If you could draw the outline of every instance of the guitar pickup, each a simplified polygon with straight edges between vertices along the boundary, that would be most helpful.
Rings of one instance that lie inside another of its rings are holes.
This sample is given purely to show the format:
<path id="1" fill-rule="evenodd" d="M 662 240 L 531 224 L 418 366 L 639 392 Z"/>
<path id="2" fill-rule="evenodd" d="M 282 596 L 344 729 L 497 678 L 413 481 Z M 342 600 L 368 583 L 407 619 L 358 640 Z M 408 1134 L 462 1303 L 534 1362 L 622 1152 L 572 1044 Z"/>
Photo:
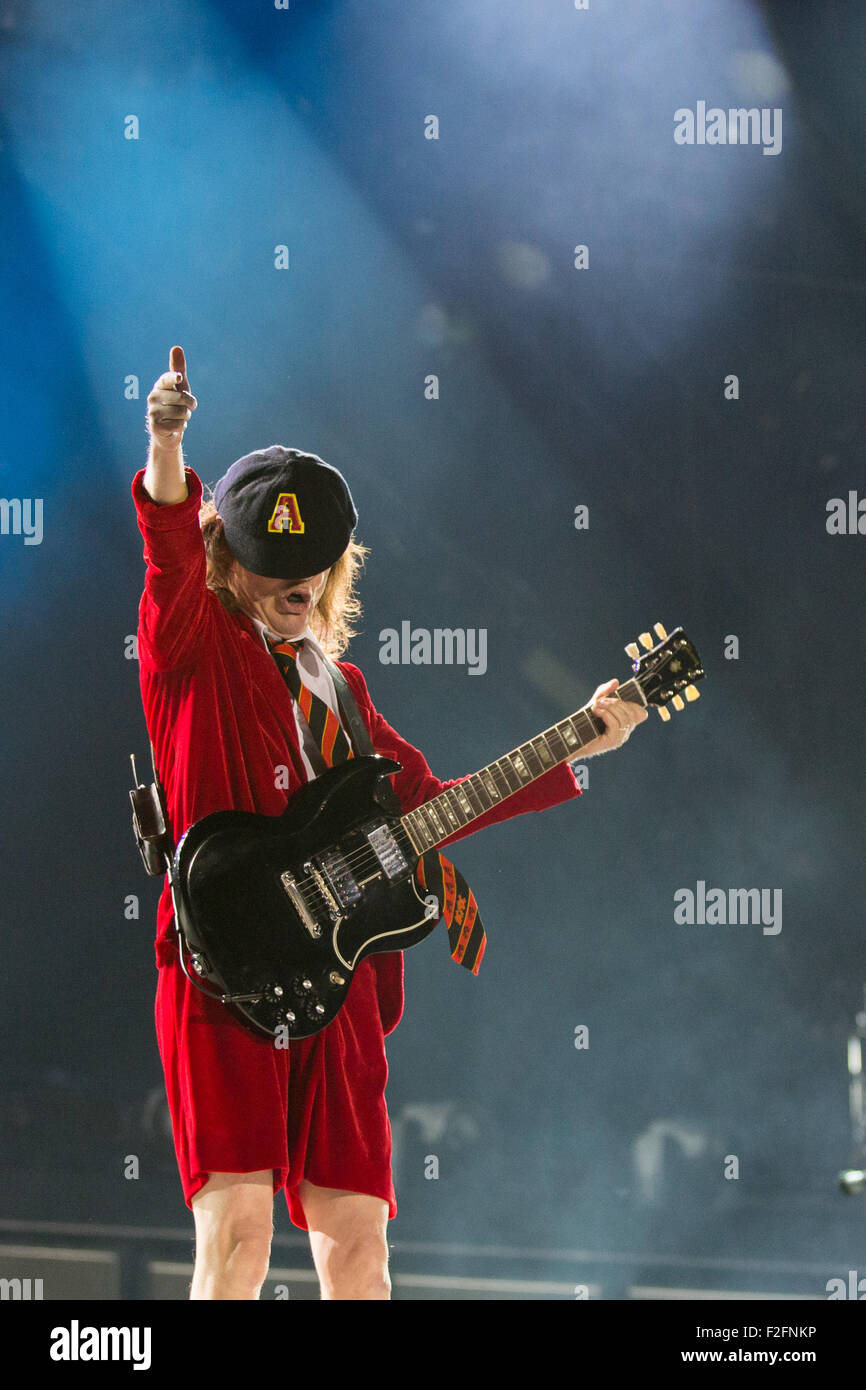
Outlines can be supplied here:
<path id="1" fill-rule="evenodd" d="M 330 889 L 342 909 L 346 911 L 360 901 L 362 895 L 360 886 L 347 866 L 344 856 L 336 850 L 327 850 L 316 856 L 316 862 Z"/>
<path id="2" fill-rule="evenodd" d="M 380 826 L 366 832 L 366 837 L 387 877 L 392 880 L 400 877 L 408 871 L 409 866 L 390 829 L 386 826 Z"/>

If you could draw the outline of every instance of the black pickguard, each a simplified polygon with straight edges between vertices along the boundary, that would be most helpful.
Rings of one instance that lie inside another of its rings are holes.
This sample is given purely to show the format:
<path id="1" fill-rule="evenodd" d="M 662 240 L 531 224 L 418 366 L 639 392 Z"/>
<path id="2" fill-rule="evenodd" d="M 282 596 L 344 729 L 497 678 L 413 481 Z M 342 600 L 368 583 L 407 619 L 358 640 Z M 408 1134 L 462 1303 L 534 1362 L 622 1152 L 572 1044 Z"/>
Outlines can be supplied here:
<path id="1" fill-rule="evenodd" d="M 280 817 L 233 811 L 216 812 L 193 824 L 181 840 L 175 854 L 175 905 L 181 931 L 194 961 L 191 977 L 220 999 L 243 1024 L 261 1036 L 299 1038 L 314 1035 L 332 1021 L 345 1000 L 355 969 L 366 956 L 376 952 L 404 949 L 423 940 L 437 924 L 413 875 L 418 859 L 398 816 L 385 813 L 374 798 L 381 778 L 400 770 L 400 765 L 378 755 L 351 758 L 303 786 Z M 365 834 L 372 829 L 389 832 L 406 862 L 402 868 L 388 857 L 385 870 Z M 338 869 L 346 865 L 354 885 Z"/>

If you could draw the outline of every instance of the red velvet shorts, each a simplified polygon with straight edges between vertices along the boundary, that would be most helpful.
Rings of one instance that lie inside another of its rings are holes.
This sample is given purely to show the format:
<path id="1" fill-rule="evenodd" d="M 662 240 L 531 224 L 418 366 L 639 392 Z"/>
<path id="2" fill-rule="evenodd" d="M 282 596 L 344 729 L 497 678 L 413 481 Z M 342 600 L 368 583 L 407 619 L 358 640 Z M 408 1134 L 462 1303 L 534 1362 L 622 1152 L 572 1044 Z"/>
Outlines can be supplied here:
<path id="1" fill-rule="evenodd" d="M 248 1032 L 221 1006 L 190 984 L 180 967 L 175 949 L 160 949 L 155 1021 L 181 1181 L 187 1207 L 212 1172 L 249 1172 L 273 1169 L 273 1193 L 285 1188 L 290 1221 L 303 1230 L 307 1224 L 297 1190 L 301 1181 L 373 1195 L 387 1202 L 391 1220 L 397 1211 L 391 1167 L 392 1138 L 384 1096 L 388 1073 L 374 967 L 368 959 L 357 969 L 345 1004 L 335 1020 L 318 1035 L 279 1047 Z"/>

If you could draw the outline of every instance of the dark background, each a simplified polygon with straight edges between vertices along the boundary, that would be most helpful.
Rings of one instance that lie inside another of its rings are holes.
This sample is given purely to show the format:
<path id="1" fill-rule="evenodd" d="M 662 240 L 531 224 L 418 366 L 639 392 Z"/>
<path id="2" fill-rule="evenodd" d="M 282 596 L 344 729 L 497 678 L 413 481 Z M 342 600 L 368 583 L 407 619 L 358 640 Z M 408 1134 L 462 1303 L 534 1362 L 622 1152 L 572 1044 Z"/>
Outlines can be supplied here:
<path id="1" fill-rule="evenodd" d="M 129 752 L 148 768 L 136 662 L 126 658 L 144 573 L 129 484 L 146 459 L 145 396 L 181 342 L 199 407 L 185 436 L 186 462 L 211 485 L 241 453 L 276 442 L 314 450 L 348 476 L 371 555 L 363 584 L 364 630 L 350 648 L 380 709 L 446 779 L 474 770 L 585 702 L 601 681 L 630 674 L 622 646 L 657 620 L 687 629 L 707 667 L 700 700 L 665 726 L 654 715 L 621 752 L 591 762 L 584 800 L 492 829 L 452 851 L 480 901 L 490 945 L 477 980 L 454 967 L 438 934 L 406 958 L 406 1017 L 388 1043 L 401 1238 L 637 1252 L 826 1264 L 843 1275 L 862 1247 L 865 1198 L 843 1198 L 835 1174 L 852 1159 L 845 1048 L 866 975 L 863 944 L 863 535 L 828 535 L 827 501 L 863 487 L 865 11 L 855 3 L 563 4 L 294 3 L 289 11 L 221 2 L 70 7 L 1 4 L 3 262 L 0 271 L 0 495 L 45 499 L 42 545 L 0 535 L 3 632 L 2 861 L 4 1066 L 0 1078 L 0 1216 L 191 1227 L 173 1164 L 152 1020 L 157 881 L 144 878 L 128 825 Z M 675 145 L 674 110 L 697 104 L 782 108 L 783 148 Z M 415 627 L 486 628 L 489 669 L 381 665 L 379 632 L 409 619 Z M 784 927 L 676 925 L 673 893 L 702 879 L 711 887 L 781 889 Z M 658 1134 L 649 1188 L 634 1156 Z M 291 269 L 274 270 L 276 245 L 289 245 Z M 572 268 L 575 245 L 589 246 L 589 269 Z M 140 1156 L 140 1179 L 123 1178 L 127 1154 Z M 427 374 L 439 375 L 440 400 L 424 399 Z M 589 530 L 573 528 L 576 505 L 590 507 Z M 439 1156 L 439 1181 L 423 1178 L 428 1154 Z M 739 1179 L 724 1179 L 725 1156 L 739 1157 Z M 727 375 L 739 377 L 739 400 L 724 399 Z M 441 138 L 423 138 L 432 112 Z"/>

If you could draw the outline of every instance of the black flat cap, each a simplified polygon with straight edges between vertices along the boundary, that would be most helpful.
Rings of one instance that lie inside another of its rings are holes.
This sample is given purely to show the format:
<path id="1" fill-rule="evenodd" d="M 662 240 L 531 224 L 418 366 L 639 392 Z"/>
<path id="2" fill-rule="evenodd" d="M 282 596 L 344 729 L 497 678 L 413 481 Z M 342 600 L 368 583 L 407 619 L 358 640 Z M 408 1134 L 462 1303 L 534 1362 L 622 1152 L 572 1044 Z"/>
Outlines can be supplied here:
<path id="1" fill-rule="evenodd" d="M 348 546 L 358 517 L 348 486 L 339 471 L 315 455 L 276 444 L 238 459 L 218 482 L 213 491 L 214 502 L 224 524 L 224 533 L 233 555 L 245 569 L 265 578 L 303 579 L 326 571 L 339 559 Z"/>

